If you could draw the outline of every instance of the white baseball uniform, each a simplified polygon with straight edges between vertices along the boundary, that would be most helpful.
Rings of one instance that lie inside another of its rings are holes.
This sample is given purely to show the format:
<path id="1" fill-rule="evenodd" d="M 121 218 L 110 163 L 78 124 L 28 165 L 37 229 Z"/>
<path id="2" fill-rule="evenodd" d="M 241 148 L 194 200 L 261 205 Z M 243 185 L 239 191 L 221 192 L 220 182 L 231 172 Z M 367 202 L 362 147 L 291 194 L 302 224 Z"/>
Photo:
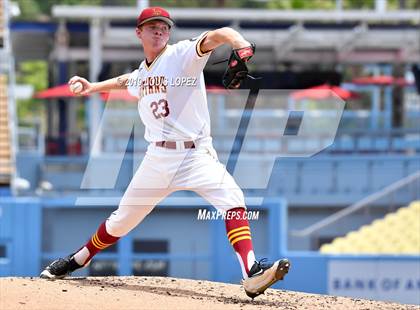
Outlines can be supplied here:
<path id="1" fill-rule="evenodd" d="M 144 60 L 137 70 L 133 71 L 129 80 L 128 91 L 139 99 L 138 108 L 141 119 L 145 126 L 145 138 L 150 144 L 139 168 L 136 172 L 120 202 L 119 208 L 111 215 L 107 222 L 107 232 L 114 236 L 123 236 L 133 228 L 162 200 L 171 193 L 178 190 L 194 190 L 218 209 L 224 211 L 238 207 L 245 207 L 243 193 L 232 177 L 218 160 L 216 152 L 213 147 L 210 132 L 210 122 L 203 71 L 211 52 L 203 54 L 200 49 L 201 41 L 205 38 L 206 32 L 194 39 L 181 41 L 173 45 L 167 45 L 150 66 Z M 171 144 L 171 148 L 164 147 Z"/>

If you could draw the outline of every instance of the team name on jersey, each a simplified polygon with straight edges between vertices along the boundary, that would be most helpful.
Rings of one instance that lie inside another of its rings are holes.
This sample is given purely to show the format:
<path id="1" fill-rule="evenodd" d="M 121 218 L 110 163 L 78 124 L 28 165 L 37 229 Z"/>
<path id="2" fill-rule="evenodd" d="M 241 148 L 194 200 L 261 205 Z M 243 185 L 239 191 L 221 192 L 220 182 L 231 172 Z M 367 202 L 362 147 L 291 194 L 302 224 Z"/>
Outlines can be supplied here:
<path id="1" fill-rule="evenodd" d="M 196 87 L 198 82 L 197 77 L 178 77 L 172 78 L 168 80 L 165 76 L 154 76 L 153 77 L 149 77 L 144 80 L 140 84 L 140 97 L 144 97 L 144 96 L 156 93 L 167 93 L 167 86 L 176 87 Z"/>
<path id="2" fill-rule="evenodd" d="M 144 80 L 141 82 L 139 96 L 140 94 L 140 98 L 145 96 L 148 95 L 158 93 L 166 93 L 167 91 L 167 84 L 165 76 L 155 76 L 151 77 L 148 77 Z"/>

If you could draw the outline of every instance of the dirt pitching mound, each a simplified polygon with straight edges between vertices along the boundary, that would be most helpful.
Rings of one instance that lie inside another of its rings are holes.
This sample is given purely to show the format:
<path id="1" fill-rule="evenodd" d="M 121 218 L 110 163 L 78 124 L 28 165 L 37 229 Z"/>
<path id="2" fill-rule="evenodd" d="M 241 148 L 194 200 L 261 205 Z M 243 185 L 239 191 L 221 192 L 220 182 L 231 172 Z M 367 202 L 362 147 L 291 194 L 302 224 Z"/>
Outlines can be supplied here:
<path id="1" fill-rule="evenodd" d="M 252 300 L 246 296 L 241 286 L 214 282 L 171 278 L 153 277 L 90 277 L 86 278 L 71 278 L 64 280 L 49 281 L 36 278 L 0 278 L 0 310 L 37 310 L 51 310 L 73 309 L 77 310 L 94 309 L 105 310 L 116 309 L 120 310 L 137 309 L 224 309 L 322 309 L 418 309 L 415 305 L 405 305 L 375 301 L 303 293 L 270 289 L 265 294 Z"/>

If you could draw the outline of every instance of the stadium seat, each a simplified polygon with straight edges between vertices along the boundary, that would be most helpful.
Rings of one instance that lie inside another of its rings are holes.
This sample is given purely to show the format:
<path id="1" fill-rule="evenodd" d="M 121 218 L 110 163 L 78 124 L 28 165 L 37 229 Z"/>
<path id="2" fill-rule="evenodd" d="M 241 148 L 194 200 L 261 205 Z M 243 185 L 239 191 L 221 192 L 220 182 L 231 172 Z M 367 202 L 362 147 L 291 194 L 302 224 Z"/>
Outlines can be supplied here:
<path id="1" fill-rule="evenodd" d="M 319 252 L 327 254 L 379 254 L 420 255 L 420 201 L 414 201 L 409 206 L 400 208 L 395 212 L 387 214 L 384 218 L 375 220 L 369 225 L 365 225 L 361 227 L 356 231 L 352 231 L 348 233 L 343 237 L 337 237 L 331 243 L 322 245 Z"/>

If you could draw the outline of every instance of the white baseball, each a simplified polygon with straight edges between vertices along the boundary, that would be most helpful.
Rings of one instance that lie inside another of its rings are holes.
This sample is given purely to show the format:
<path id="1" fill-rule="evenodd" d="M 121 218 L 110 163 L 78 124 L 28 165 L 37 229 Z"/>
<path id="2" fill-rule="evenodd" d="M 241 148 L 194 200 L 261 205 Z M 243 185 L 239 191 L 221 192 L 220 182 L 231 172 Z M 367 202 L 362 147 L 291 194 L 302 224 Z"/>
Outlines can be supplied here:
<path id="1" fill-rule="evenodd" d="M 81 92 L 82 92 L 83 88 L 83 84 L 80 82 L 75 82 L 75 83 L 70 85 L 70 89 L 72 93 L 77 94 Z"/>

